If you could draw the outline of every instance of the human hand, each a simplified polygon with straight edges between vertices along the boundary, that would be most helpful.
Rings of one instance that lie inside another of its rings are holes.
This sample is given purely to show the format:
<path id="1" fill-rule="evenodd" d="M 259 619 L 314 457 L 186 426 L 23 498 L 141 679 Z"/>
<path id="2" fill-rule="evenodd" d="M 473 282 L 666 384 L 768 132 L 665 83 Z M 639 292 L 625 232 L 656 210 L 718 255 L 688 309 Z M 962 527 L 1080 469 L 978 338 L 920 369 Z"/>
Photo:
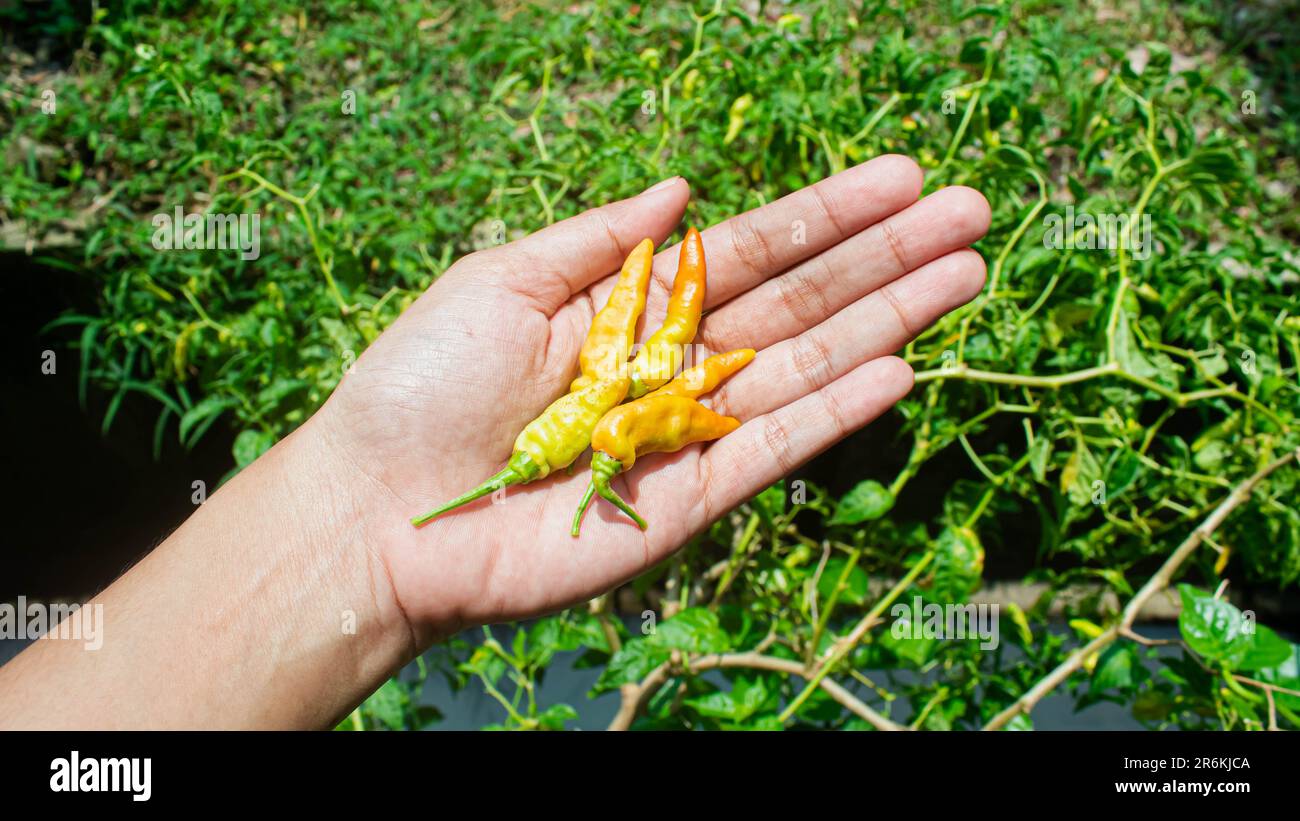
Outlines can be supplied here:
<path id="1" fill-rule="evenodd" d="M 940 315 L 974 298 L 984 283 L 984 262 L 966 247 L 986 233 L 991 213 L 982 195 L 965 187 L 946 188 L 918 201 L 923 175 L 909 158 L 883 156 L 703 231 L 709 270 L 707 310 L 696 340 L 702 356 L 745 346 L 760 351 L 752 364 L 709 398 L 713 409 L 742 419 L 742 428 L 709 446 L 642 458 L 615 486 L 651 523 L 644 533 L 609 505 L 593 508 L 578 539 L 569 536 L 569 522 L 588 481 L 583 458 L 572 476 L 558 472 L 539 482 L 509 489 L 499 504 L 486 497 L 415 530 L 408 519 L 478 484 L 501 468 L 520 429 L 568 388 L 584 336 L 628 251 L 647 235 L 659 244 L 678 226 L 690 195 L 686 182 L 676 177 L 628 200 L 597 208 L 510 244 L 473 254 L 458 261 L 369 348 L 312 423 L 343 456 L 367 508 L 366 530 L 399 606 L 422 643 L 469 625 L 529 617 L 588 599 L 650 568 L 719 516 L 874 418 L 911 390 L 912 372 L 905 362 L 890 356 Z M 679 251 L 675 245 L 657 254 L 641 340 L 662 321 Z M 800 220 L 806 243 L 795 243 Z"/>

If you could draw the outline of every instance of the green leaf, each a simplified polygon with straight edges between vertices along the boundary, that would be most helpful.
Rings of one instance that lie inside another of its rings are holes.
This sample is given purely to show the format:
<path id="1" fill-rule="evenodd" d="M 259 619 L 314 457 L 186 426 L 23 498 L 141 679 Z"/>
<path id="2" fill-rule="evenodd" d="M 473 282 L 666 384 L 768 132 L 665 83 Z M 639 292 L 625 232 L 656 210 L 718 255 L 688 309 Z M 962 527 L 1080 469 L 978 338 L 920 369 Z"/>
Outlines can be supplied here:
<path id="1" fill-rule="evenodd" d="M 1022 713 L 1012 718 L 1005 726 L 1005 731 L 1027 732 L 1033 730 L 1032 718 Z"/>
<path id="2" fill-rule="evenodd" d="M 1134 451 L 1126 449 L 1118 451 L 1110 461 L 1106 476 L 1106 492 L 1108 501 L 1118 497 L 1135 482 L 1142 469 L 1142 463 Z"/>
<path id="3" fill-rule="evenodd" d="M 1086 444 L 1081 436 L 1060 477 L 1060 490 L 1067 494 L 1072 504 L 1080 507 L 1091 503 L 1096 482 L 1101 481 L 1101 466 Z"/>
<path id="4" fill-rule="evenodd" d="M 238 404 L 238 400 L 228 396 L 213 395 L 205 398 L 193 406 L 182 415 L 179 424 L 179 438 L 181 442 L 189 444 L 188 435 L 196 426 L 219 415 L 224 411 Z"/>
<path id="5" fill-rule="evenodd" d="M 769 690 L 766 683 L 765 677 L 761 675 L 749 676 L 741 675 L 734 682 L 732 693 L 736 706 L 735 718 L 742 721 L 749 718 L 765 706 L 773 695 Z"/>
<path id="6" fill-rule="evenodd" d="M 670 649 L 654 644 L 647 638 L 634 638 L 625 642 L 619 651 L 612 656 L 593 689 L 594 694 L 617 688 L 626 683 L 638 682 L 670 657 Z"/>
<path id="7" fill-rule="evenodd" d="M 1132 646 L 1126 643 L 1112 644 L 1103 651 L 1094 669 L 1089 688 L 1093 692 L 1102 692 L 1109 689 L 1126 689 L 1133 685 L 1133 671 L 1137 662 Z"/>
<path id="8" fill-rule="evenodd" d="M 267 431 L 255 430 L 243 430 L 236 438 L 231 448 L 238 467 L 242 468 L 250 464 L 273 446 L 275 442 L 275 438 L 273 434 Z"/>
<path id="9" fill-rule="evenodd" d="M 900 660 L 913 667 L 921 667 L 929 660 L 938 648 L 938 639 L 923 635 L 895 636 L 894 631 L 890 629 L 881 632 L 876 640 L 881 647 L 887 650 Z"/>
<path id="10" fill-rule="evenodd" d="M 801 721 L 816 723 L 823 723 L 835 721 L 843 715 L 843 708 L 823 690 L 815 689 L 795 713 Z"/>
<path id="11" fill-rule="evenodd" d="M 277 378 L 272 384 L 258 393 L 255 403 L 263 413 L 273 410 L 285 397 L 311 386 L 306 380 L 297 379 Z"/>
<path id="12" fill-rule="evenodd" d="M 936 554 L 933 567 L 934 579 L 932 594 L 939 601 L 962 601 L 978 587 L 981 581 L 984 561 L 984 550 L 978 535 L 969 527 L 947 527 L 940 535 L 936 542 Z"/>
<path id="13" fill-rule="evenodd" d="M 1040 434 L 1035 439 L 1029 451 L 1031 469 L 1035 480 L 1041 483 L 1046 483 L 1046 476 L 1053 448 L 1053 442 L 1046 434 Z"/>
<path id="14" fill-rule="evenodd" d="M 1289 650 L 1289 654 L 1287 658 L 1273 666 L 1257 670 L 1254 677 L 1266 682 L 1293 690 L 1300 690 L 1300 644 L 1291 643 Z M 1300 709 L 1300 697 L 1278 692 L 1275 697 L 1279 703 L 1291 709 Z"/>
<path id="15" fill-rule="evenodd" d="M 1173 372 L 1170 360 L 1162 354 L 1148 355 L 1142 351 L 1130 326 L 1128 315 L 1125 311 L 1120 311 L 1115 331 L 1115 357 L 1125 371 L 1150 380 L 1171 389 L 1177 388 L 1178 382 L 1177 375 Z"/>
<path id="16" fill-rule="evenodd" d="M 101 426 L 101 434 L 107 436 L 126 393 L 125 384 L 113 394 L 106 411 Z"/>
<path id="17" fill-rule="evenodd" d="M 538 722 L 543 729 L 552 730 L 563 730 L 567 721 L 574 721 L 578 719 L 578 712 L 571 706 L 564 703 L 556 703 L 538 715 Z"/>
<path id="18" fill-rule="evenodd" d="M 404 715 L 409 699 L 405 686 L 397 679 L 389 679 L 373 694 L 364 702 L 362 710 L 371 714 L 391 730 L 401 730 L 405 727 Z"/>
<path id="19" fill-rule="evenodd" d="M 1230 603 L 1183 583 L 1179 588 L 1182 607 L 1179 618 L 1179 627 L 1184 639 L 1193 651 L 1208 661 L 1223 663 L 1231 668 L 1236 668 L 1251 650 L 1254 638 L 1245 632 L 1245 625 L 1240 611 Z"/>
<path id="20" fill-rule="evenodd" d="M 124 389 L 138 392 L 149 396 L 165 406 L 169 410 L 179 415 L 183 413 L 182 407 L 177 403 L 175 399 L 165 393 L 157 385 L 129 380 L 122 383 Z"/>
<path id="21" fill-rule="evenodd" d="M 1219 472 L 1225 460 L 1232 455 L 1232 448 L 1220 440 L 1209 440 L 1202 443 L 1201 447 L 1194 451 L 1193 462 L 1200 470 L 1210 473 L 1215 473 Z"/>
<path id="22" fill-rule="evenodd" d="M 1006 13 L 1004 8 L 994 4 L 982 4 L 967 8 L 958 14 L 957 20 L 965 20 L 975 16 L 984 16 L 996 18 L 1003 16 Z"/>
<path id="23" fill-rule="evenodd" d="M 95 338 L 102 324 L 99 320 L 89 323 L 83 328 L 79 343 L 80 361 L 80 367 L 78 375 L 78 395 L 79 405 L 83 410 L 86 406 L 87 388 L 91 373 L 91 359 L 95 349 Z"/>
<path id="24" fill-rule="evenodd" d="M 870 579 L 865 570 L 855 564 L 848 573 L 839 597 L 841 601 L 860 606 L 866 601 Z M 841 577 L 844 573 L 848 562 L 845 558 L 837 556 L 828 560 L 818 581 L 818 600 L 824 606 L 832 596 Z"/>
<path id="25" fill-rule="evenodd" d="M 963 42 L 959 57 L 960 62 L 968 64 L 981 64 L 985 62 L 986 49 L 986 45 L 990 42 L 990 38 L 983 36 L 977 36 Z"/>
<path id="26" fill-rule="evenodd" d="M 1155 81 L 1160 81 L 1167 77 L 1170 71 L 1172 60 L 1171 52 L 1168 46 L 1159 42 L 1150 41 L 1144 44 L 1149 53 L 1148 61 L 1142 72 L 1142 78 Z"/>
<path id="27" fill-rule="evenodd" d="M 1005 608 L 1007 614 L 1016 628 L 1022 644 L 1027 648 L 1033 646 L 1033 633 L 1026 614 L 1022 608 L 1015 602 L 1008 602 Z"/>
<path id="28" fill-rule="evenodd" d="M 689 699 L 684 702 L 702 716 L 714 718 L 735 719 L 737 712 L 737 706 L 730 692 L 718 691 L 701 696 Z"/>
<path id="29" fill-rule="evenodd" d="M 894 501 L 888 489 L 875 480 L 867 480 L 858 484 L 841 499 L 832 518 L 828 521 L 828 525 L 854 525 L 882 517 L 892 508 Z"/>
<path id="30" fill-rule="evenodd" d="M 1213 377 L 1217 377 L 1222 375 L 1228 371 L 1230 367 L 1223 348 L 1218 348 L 1212 354 L 1199 358 L 1199 364 L 1207 376 Z"/>
<path id="31" fill-rule="evenodd" d="M 556 645 L 561 641 L 562 625 L 562 616 L 553 616 L 544 618 L 536 622 L 530 629 L 528 642 L 529 646 L 537 645 L 550 646 Z M 576 646 L 565 648 L 566 649 L 576 649 Z"/>
<path id="32" fill-rule="evenodd" d="M 1250 648 L 1240 663 L 1238 669 L 1248 671 L 1272 668 L 1284 662 L 1292 656 L 1292 645 L 1269 628 L 1263 625 L 1255 625 Z"/>
<path id="33" fill-rule="evenodd" d="M 729 649 L 728 636 L 720 625 L 717 614 L 705 607 L 694 607 L 682 610 L 670 619 L 658 624 L 655 631 L 649 638 L 649 642 L 660 648 L 675 649 L 690 653 L 721 653 Z"/>
<path id="34" fill-rule="evenodd" d="M 755 508 L 764 522 L 770 526 L 776 518 L 782 515 L 786 509 L 787 496 L 784 479 L 760 492 L 754 499 Z"/>
<path id="35" fill-rule="evenodd" d="M 783 730 L 784 726 L 778 715 L 774 714 L 765 715 L 756 717 L 743 729 L 755 731 L 770 732 L 777 732 Z"/>
<path id="36" fill-rule="evenodd" d="M 475 648 L 469 659 L 457 667 L 462 672 L 481 676 L 494 685 L 506 671 L 506 662 L 491 647 L 500 647 L 494 639 Z"/>
<path id="37" fill-rule="evenodd" d="M 599 618 L 592 613 L 574 613 L 572 621 L 566 620 L 562 621 L 558 618 L 546 620 L 555 622 L 559 628 L 558 634 L 554 639 L 550 639 L 548 634 L 535 635 L 531 640 L 545 646 L 551 645 L 556 651 L 573 651 L 583 648 L 606 654 L 611 652 L 608 638 Z"/>
<path id="38" fill-rule="evenodd" d="M 1069 619 L 1068 625 L 1073 629 L 1079 632 L 1085 639 L 1092 640 L 1098 638 L 1105 632 L 1103 628 L 1086 619 L 1080 618 Z"/>

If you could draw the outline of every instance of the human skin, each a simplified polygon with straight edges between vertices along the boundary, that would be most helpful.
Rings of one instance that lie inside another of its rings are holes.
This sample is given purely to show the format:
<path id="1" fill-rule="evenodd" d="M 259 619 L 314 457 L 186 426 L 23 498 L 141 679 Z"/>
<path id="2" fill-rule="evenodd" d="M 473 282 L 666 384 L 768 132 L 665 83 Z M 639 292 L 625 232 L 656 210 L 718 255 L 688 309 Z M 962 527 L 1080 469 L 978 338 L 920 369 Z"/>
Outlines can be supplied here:
<path id="1" fill-rule="evenodd" d="M 615 490 L 651 520 L 644 533 L 609 505 L 593 507 L 577 540 L 569 535 L 570 520 L 588 481 L 585 470 L 551 477 L 457 509 L 416 530 L 408 519 L 482 482 L 502 466 L 520 429 L 569 386 L 583 339 L 627 252 L 646 236 L 660 244 L 678 227 L 691 192 L 680 177 L 457 262 L 371 345 L 318 413 L 209 498 L 176 532 L 91 602 L 103 605 L 104 641 L 97 651 L 66 640 L 37 641 L 0 669 L 0 728 L 329 728 L 426 646 L 469 626 L 533 617 L 590 599 L 651 568 L 724 513 L 885 411 L 912 388 L 912 370 L 893 353 L 940 316 L 972 299 L 984 285 L 985 263 L 969 246 L 986 232 L 991 214 L 982 195 L 965 187 L 944 188 L 918 201 L 923 174 L 911 159 L 885 155 L 703 231 L 709 274 L 707 312 L 698 332 L 699 357 L 746 346 L 759 350 L 755 360 L 710 397 L 711 407 L 744 423 L 717 443 L 638 460 L 637 469 L 614 480 Z M 640 340 L 647 338 L 663 317 L 679 253 L 675 245 L 658 253 Z"/>

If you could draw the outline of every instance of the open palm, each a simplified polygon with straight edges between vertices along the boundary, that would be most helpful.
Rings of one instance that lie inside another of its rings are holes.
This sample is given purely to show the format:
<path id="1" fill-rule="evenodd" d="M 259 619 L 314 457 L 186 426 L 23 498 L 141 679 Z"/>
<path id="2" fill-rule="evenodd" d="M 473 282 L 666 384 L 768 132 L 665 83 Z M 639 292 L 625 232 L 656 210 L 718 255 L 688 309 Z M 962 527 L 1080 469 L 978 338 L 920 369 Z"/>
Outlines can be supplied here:
<path id="1" fill-rule="evenodd" d="M 588 599 L 646 570 L 726 511 L 874 418 L 907 393 L 913 383 L 910 367 L 890 355 L 945 312 L 974 298 L 984 283 L 984 262 L 967 247 L 988 229 L 989 209 L 981 194 L 966 188 L 946 188 L 919 201 L 922 173 L 910 159 L 886 155 L 703 231 L 709 273 L 707 310 L 696 341 L 710 354 L 744 346 L 759 350 L 754 362 L 706 400 L 715 410 L 741 418 L 743 427 L 712 445 L 638 459 L 635 469 L 615 480 L 615 487 L 651 524 L 644 533 L 611 506 L 599 502 L 587 516 L 580 539 L 569 536 L 569 523 L 588 481 L 585 456 L 571 476 L 562 472 L 453 511 L 417 531 L 408 519 L 478 484 L 503 466 L 518 431 L 569 386 L 584 336 L 627 252 L 645 236 L 660 244 L 678 227 L 690 194 L 686 182 L 675 178 L 636 197 L 586 212 L 516 242 L 462 258 L 363 354 L 326 407 L 329 424 L 359 475 L 383 500 L 370 517 L 379 554 L 403 611 L 419 630 L 442 636 L 466 625 L 532 616 Z M 660 325 L 675 271 L 678 247 L 658 253 L 640 340 Z"/>

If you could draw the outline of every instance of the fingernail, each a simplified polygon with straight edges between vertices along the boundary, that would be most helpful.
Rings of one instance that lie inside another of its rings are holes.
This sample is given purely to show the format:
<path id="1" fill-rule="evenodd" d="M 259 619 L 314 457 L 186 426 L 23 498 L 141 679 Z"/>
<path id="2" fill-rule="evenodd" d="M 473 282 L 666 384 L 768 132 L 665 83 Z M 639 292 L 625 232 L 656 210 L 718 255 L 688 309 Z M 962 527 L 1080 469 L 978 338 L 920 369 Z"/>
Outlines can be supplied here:
<path id="1" fill-rule="evenodd" d="M 658 183 L 642 192 L 642 195 L 661 190 L 673 184 L 682 178 L 679 176 L 673 176 Z"/>

